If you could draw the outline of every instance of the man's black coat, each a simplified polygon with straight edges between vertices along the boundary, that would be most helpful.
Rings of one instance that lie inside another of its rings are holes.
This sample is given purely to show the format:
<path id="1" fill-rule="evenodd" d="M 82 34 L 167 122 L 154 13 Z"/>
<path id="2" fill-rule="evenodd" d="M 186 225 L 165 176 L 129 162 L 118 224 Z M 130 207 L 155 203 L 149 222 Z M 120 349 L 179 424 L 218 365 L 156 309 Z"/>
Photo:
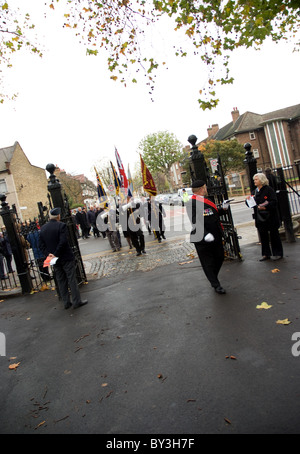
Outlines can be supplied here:
<path id="1" fill-rule="evenodd" d="M 65 223 L 55 220 L 51 220 L 41 228 L 39 245 L 45 256 L 52 254 L 60 259 L 57 263 L 58 264 L 62 262 L 74 260 L 74 255 L 70 246 L 68 242 L 67 231 L 67 227 Z"/>

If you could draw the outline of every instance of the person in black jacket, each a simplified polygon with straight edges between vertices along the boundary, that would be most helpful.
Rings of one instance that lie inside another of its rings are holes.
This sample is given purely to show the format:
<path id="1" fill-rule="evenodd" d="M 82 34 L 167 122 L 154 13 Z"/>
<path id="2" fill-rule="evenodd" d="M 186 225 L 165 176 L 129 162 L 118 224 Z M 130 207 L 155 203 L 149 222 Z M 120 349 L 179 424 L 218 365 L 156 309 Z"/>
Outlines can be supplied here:
<path id="1" fill-rule="evenodd" d="M 196 250 L 205 275 L 217 293 L 222 294 L 226 293 L 219 280 L 218 275 L 224 260 L 223 235 L 223 229 L 219 217 L 228 208 L 224 203 L 224 208 L 217 208 L 215 204 L 207 198 L 207 188 L 204 180 L 197 180 L 192 183 L 193 195 L 186 204 L 187 214 L 192 225 L 192 229 L 190 237 L 190 242 L 195 244 Z"/>
<path id="2" fill-rule="evenodd" d="M 120 217 L 120 221 L 122 228 L 123 233 L 129 235 L 131 240 L 132 244 L 136 250 L 136 255 L 139 256 L 142 254 L 146 254 L 145 247 L 145 240 L 144 235 L 141 224 L 141 217 L 143 217 L 143 212 L 141 204 L 138 200 L 134 200 L 132 197 L 127 197 L 127 204 L 122 205 L 122 209 L 119 211 Z"/>
<path id="3" fill-rule="evenodd" d="M 87 301 L 82 301 L 78 287 L 76 276 L 75 259 L 73 252 L 68 242 L 67 233 L 67 228 L 66 224 L 60 221 L 61 208 L 53 208 L 50 212 L 50 221 L 41 228 L 39 244 L 40 248 L 46 257 L 54 258 L 58 258 L 54 266 L 55 273 L 60 295 L 63 301 L 65 309 L 70 308 L 73 303 L 73 308 L 77 308 L 87 304 Z M 71 304 L 69 289 L 72 297 L 72 302 Z"/>
<path id="4" fill-rule="evenodd" d="M 268 178 L 262 173 L 258 173 L 253 176 L 253 180 L 256 187 L 253 196 L 256 203 L 254 207 L 254 213 L 255 225 L 259 233 L 261 244 L 262 257 L 260 261 L 268 260 L 272 255 L 274 260 L 282 259 L 283 255 L 283 248 L 279 233 L 280 221 L 278 212 L 276 192 L 269 186 Z M 250 197 L 250 195 L 246 200 L 246 204 Z"/>
<path id="5" fill-rule="evenodd" d="M 80 227 L 83 240 L 84 239 L 88 239 L 89 237 L 89 225 L 86 212 L 80 207 L 79 207 L 75 217 L 77 223 Z"/>
<path id="6" fill-rule="evenodd" d="M 162 204 L 156 201 L 154 197 L 148 198 L 147 210 L 148 222 L 153 232 L 159 243 L 161 243 L 161 238 L 166 239 L 165 234 L 165 225 L 163 219 L 166 215 L 164 208 Z"/>

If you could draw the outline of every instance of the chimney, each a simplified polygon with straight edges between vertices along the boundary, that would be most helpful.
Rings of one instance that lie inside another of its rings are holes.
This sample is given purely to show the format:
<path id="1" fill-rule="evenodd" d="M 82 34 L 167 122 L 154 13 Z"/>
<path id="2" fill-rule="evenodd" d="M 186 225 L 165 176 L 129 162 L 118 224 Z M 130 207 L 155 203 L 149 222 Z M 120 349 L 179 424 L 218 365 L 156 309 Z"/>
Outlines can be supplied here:
<path id="1" fill-rule="evenodd" d="M 233 123 L 235 123 L 239 117 L 240 115 L 238 110 L 237 107 L 234 107 L 232 112 L 231 112 Z"/>
<path id="2" fill-rule="evenodd" d="M 209 137 L 210 137 L 214 134 L 212 132 L 212 128 L 210 125 L 207 130 L 208 136 Z"/>
<path id="3" fill-rule="evenodd" d="M 215 135 L 219 130 L 219 125 L 217 124 L 213 124 L 212 127 L 212 135 Z"/>

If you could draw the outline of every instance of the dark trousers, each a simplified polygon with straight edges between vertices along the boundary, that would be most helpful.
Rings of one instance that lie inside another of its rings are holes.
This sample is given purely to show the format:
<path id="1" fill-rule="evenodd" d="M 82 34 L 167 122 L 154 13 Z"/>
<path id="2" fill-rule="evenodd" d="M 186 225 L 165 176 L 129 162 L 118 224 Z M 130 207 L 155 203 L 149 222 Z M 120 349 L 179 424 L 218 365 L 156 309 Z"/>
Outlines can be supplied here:
<path id="1" fill-rule="evenodd" d="M 282 244 L 279 233 L 278 228 L 266 227 L 263 225 L 258 227 L 259 234 L 261 242 L 262 256 L 266 256 L 270 257 L 271 255 L 276 256 L 283 256 L 283 249 Z M 271 247 L 269 246 L 271 242 Z"/>
<path id="2" fill-rule="evenodd" d="M 60 296 L 63 301 L 65 307 L 69 305 L 70 301 L 70 294 L 71 292 L 73 306 L 77 306 L 81 302 L 81 298 L 76 277 L 76 273 L 75 264 L 72 260 L 58 265 L 54 265 L 56 279 L 59 290 Z"/>
<path id="3" fill-rule="evenodd" d="M 222 243 L 214 241 L 210 243 L 194 243 L 201 264 L 204 272 L 211 285 L 215 288 L 221 285 L 218 279 L 218 275 L 224 260 L 224 251 Z"/>
<path id="4" fill-rule="evenodd" d="M 7 264 L 8 272 L 11 273 L 13 272 L 12 265 L 11 267 L 12 259 L 12 255 L 5 255 L 5 257 Z"/>
<path id="5" fill-rule="evenodd" d="M 145 248 L 145 242 L 144 235 L 141 229 L 136 232 L 130 232 L 130 236 L 132 243 L 138 253 L 144 250 Z"/>

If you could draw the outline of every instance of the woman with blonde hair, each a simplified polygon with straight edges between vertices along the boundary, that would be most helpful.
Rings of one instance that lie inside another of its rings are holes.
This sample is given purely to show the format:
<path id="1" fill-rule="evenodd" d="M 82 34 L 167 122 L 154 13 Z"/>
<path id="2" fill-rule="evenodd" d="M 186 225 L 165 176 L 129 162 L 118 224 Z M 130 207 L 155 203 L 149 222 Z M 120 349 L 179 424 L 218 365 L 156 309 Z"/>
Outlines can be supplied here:
<path id="1" fill-rule="evenodd" d="M 279 233 L 280 221 L 278 213 L 277 199 L 275 191 L 269 186 L 268 178 L 262 173 L 258 173 L 253 176 L 253 180 L 256 187 L 253 196 L 256 204 L 254 207 L 254 213 L 255 225 L 259 233 L 261 243 L 262 257 L 259 261 L 265 261 L 273 257 L 273 260 L 277 260 L 283 258 L 283 248 Z"/>

